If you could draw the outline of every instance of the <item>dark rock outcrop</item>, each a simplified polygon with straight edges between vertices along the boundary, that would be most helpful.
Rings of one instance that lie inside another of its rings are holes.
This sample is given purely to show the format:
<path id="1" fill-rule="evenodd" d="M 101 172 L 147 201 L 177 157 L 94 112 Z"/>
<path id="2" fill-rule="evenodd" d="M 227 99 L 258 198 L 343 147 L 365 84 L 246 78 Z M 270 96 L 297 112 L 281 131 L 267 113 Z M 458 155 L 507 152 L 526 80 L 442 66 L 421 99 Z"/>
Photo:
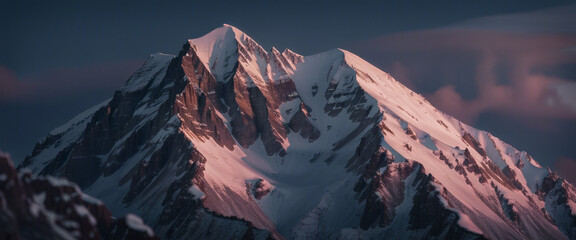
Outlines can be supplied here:
<path id="1" fill-rule="evenodd" d="M 412 184 L 416 187 L 417 191 L 413 198 L 413 205 L 410 211 L 410 228 L 416 230 L 424 230 L 424 235 L 421 239 L 487 239 L 483 236 L 473 232 L 461 226 L 458 221 L 462 216 L 450 209 L 444 202 L 448 193 L 445 189 L 438 189 L 438 186 L 433 185 L 434 181 L 434 177 L 430 174 L 426 174 L 423 168 L 420 168 Z"/>
<path id="2" fill-rule="evenodd" d="M 404 201 L 405 193 L 405 180 L 414 170 L 420 167 L 420 165 L 410 161 L 399 163 L 391 163 L 392 159 L 388 157 L 378 157 L 378 155 L 382 156 L 386 156 L 387 150 L 379 151 L 383 154 L 375 154 L 369 165 L 375 166 L 378 165 L 383 165 L 387 168 L 382 174 L 378 168 L 376 171 L 367 170 L 364 175 L 356 185 L 355 190 L 361 193 L 359 201 L 365 200 L 365 207 L 361 218 L 360 227 L 365 230 L 372 227 L 382 227 L 386 226 L 394 219 L 395 215 L 394 209 Z M 366 185 L 366 187 L 361 186 Z"/>
<path id="3" fill-rule="evenodd" d="M 464 132 L 463 136 L 463 140 L 475 149 L 481 156 L 485 158 L 487 157 L 487 153 L 486 152 L 479 142 L 469 133 L 468 132 Z"/>
<path id="4" fill-rule="evenodd" d="M 537 193 L 541 199 L 545 201 L 548 209 L 559 228 L 571 239 L 576 239 L 576 215 L 574 213 L 573 205 L 569 204 L 569 202 L 576 202 L 576 188 L 554 173 L 551 173 L 543 179 L 541 186 L 539 186 Z"/>
<path id="5" fill-rule="evenodd" d="M 289 121 L 288 125 L 292 131 L 297 132 L 304 138 L 310 142 L 314 141 L 320 137 L 320 132 L 311 122 L 309 118 L 310 117 L 309 110 L 304 103 L 301 103 L 299 108 Z"/>
<path id="6" fill-rule="evenodd" d="M 115 219 L 103 203 L 81 192 L 77 185 L 64 179 L 60 179 L 49 176 L 36 176 L 26 171 L 16 171 L 12 163 L 7 156 L 0 153 L 0 239 L 157 239 L 152 230 L 140 220 L 138 226 L 149 230 L 143 233 L 131 226 L 138 217 L 131 215 L 127 216 L 133 222 L 127 222 L 123 219 Z"/>

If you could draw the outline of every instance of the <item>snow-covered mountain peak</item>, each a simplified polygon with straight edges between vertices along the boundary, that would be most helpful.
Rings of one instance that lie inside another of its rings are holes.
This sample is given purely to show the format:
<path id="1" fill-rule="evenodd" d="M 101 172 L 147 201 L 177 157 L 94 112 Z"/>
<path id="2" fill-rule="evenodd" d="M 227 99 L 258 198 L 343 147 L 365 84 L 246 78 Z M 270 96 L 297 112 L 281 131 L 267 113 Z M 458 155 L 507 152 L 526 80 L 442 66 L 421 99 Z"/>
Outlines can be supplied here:
<path id="1" fill-rule="evenodd" d="M 202 37 L 188 40 L 194 52 L 188 53 L 187 56 L 192 55 L 197 56 L 207 69 L 215 76 L 217 81 L 229 81 L 230 73 L 234 71 L 239 62 L 245 70 L 253 76 L 257 76 L 266 71 L 266 66 L 270 60 L 270 54 L 249 36 L 240 30 L 230 25 L 225 24 L 221 27 L 216 29 Z M 247 79 L 248 85 L 259 80 Z"/>
<path id="2" fill-rule="evenodd" d="M 575 238 L 576 190 L 541 167 L 527 153 L 519 151 L 490 134 L 467 125 L 439 111 L 421 96 L 353 53 L 342 49 L 335 49 L 311 56 L 302 56 L 286 48 L 282 53 L 273 48 L 269 53 L 243 32 L 228 24 L 201 37 L 189 40 L 177 57 L 153 56 L 128 80 L 125 87 L 110 100 L 80 116 L 37 145 L 32 155 L 21 165 L 32 167 L 33 171 L 63 176 L 76 181 L 90 193 L 111 204 L 114 211 L 140 213 L 146 221 L 151 221 L 158 233 L 167 238 L 248 238 L 331 239 L 410 238 L 502 238 Z M 95 170 L 88 173 L 83 171 L 87 166 Z M 234 229 L 224 232 L 214 230 L 221 228 Z M 111 195 L 111 187 L 119 189 Z"/>
<path id="3" fill-rule="evenodd" d="M 232 25 L 224 24 L 223 26 L 218 28 L 203 36 L 198 38 L 188 40 L 192 46 L 193 46 L 201 59 L 209 60 L 212 52 L 218 52 L 219 49 L 230 50 L 237 48 L 237 45 L 240 44 L 246 46 L 252 45 L 256 45 L 261 48 L 252 38 L 242 31 Z M 262 47 L 262 51 L 267 54 L 267 53 Z"/>
<path id="4" fill-rule="evenodd" d="M 234 57 L 238 52 L 238 43 L 235 32 L 232 27 L 223 26 L 214 30 L 202 37 L 188 40 L 189 43 L 194 51 L 192 54 L 197 56 L 207 69 L 215 73 L 223 73 L 231 71 L 234 66 Z"/>
<path id="5" fill-rule="evenodd" d="M 283 56 L 288 59 L 294 64 L 296 64 L 302 62 L 304 57 L 302 55 L 298 54 L 287 48 L 282 52 L 282 54 Z"/>

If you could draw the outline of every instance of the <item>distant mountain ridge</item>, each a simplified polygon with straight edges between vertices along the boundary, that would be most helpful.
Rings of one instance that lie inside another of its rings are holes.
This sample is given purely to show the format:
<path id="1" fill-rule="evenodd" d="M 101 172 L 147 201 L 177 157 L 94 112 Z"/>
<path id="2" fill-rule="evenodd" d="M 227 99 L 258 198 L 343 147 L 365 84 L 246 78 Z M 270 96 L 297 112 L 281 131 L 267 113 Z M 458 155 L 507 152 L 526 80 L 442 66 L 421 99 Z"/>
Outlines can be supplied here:
<path id="1" fill-rule="evenodd" d="M 79 184 L 84 191 L 102 200 L 114 214 L 138 213 L 163 239 L 370 239 L 375 238 L 412 239 L 576 239 L 576 189 L 551 171 L 543 168 L 526 153 L 517 150 L 488 133 L 473 128 L 437 110 L 421 96 L 407 88 L 382 71 L 348 51 L 337 49 L 311 56 L 302 56 L 287 49 L 281 52 L 273 48 L 268 52 L 246 34 L 231 25 L 225 25 L 200 38 L 188 40 L 178 55 L 153 54 L 112 98 L 81 114 L 40 141 L 19 168 L 29 168 L 35 173 L 65 177 Z"/>

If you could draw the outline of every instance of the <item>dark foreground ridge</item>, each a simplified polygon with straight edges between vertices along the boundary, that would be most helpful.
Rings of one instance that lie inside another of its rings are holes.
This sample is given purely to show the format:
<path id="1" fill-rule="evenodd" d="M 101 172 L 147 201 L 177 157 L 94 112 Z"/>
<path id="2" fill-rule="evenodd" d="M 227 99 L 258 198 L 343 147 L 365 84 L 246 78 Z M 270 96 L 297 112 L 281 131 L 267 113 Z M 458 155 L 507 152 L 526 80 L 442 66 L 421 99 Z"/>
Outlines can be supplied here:
<path id="1" fill-rule="evenodd" d="M 111 213 L 102 202 L 83 193 L 76 184 L 63 179 L 46 176 L 37 176 L 27 171 L 16 171 L 8 156 L 0 152 L 0 239 L 127 239 L 153 240 L 157 238 L 151 228 L 144 224 L 140 218 L 131 214 L 119 219 L 114 218 Z"/>

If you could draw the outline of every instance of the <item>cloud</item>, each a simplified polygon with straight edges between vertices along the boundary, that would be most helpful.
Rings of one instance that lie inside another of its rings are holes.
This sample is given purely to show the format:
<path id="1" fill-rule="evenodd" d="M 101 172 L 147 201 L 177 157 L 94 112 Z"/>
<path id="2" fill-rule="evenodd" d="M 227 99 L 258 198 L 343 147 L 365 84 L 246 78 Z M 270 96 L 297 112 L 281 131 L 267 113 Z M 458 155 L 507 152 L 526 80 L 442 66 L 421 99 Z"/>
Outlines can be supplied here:
<path id="1" fill-rule="evenodd" d="M 3 102 L 18 98 L 18 97 L 23 95 L 27 88 L 23 84 L 19 82 L 15 73 L 6 67 L 0 64 L 0 102 Z"/>
<path id="2" fill-rule="evenodd" d="M 570 159 L 566 157 L 561 157 L 556 160 L 554 165 L 554 169 L 558 174 L 569 182 L 574 185 L 576 185 L 576 174 L 576 161 L 572 159 Z"/>
<path id="3" fill-rule="evenodd" d="M 569 51 L 576 46 L 576 20 L 562 21 L 565 17 L 558 15 L 570 13 L 563 8 L 556 8 L 545 11 L 525 14 L 507 15 L 478 19 L 447 27 L 441 28 L 392 34 L 355 44 L 352 48 L 362 56 L 371 58 L 398 80 L 426 96 L 434 106 L 470 124 L 474 123 L 481 114 L 488 112 L 499 112 L 511 115 L 520 119 L 525 118 L 527 122 L 537 118 L 544 119 L 576 119 L 574 92 L 570 92 L 565 86 L 572 86 L 576 78 L 576 74 L 566 75 L 557 74 L 557 69 L 563 67 L 576 68 L 576 51 Z M 576 10 L 576 5 L 567 8 Z M 544 22 L 539 25 L 533 22 Z M 537 27 L 530 28 L 531 24 Z"/>
<path id="4" fill-rule="evenodd" d="M 576 161 L 576 150 L 573 139 L 576 132 L 576 19 L 573 14 L 576 10 L 576 4 L 535 12 L 494 16 L 470 20 L 439 28 L 419 30 L 392 34 L 353 43 L 346 47 L 388 73 L 410 88 L 422 94 L 438 109 L 480 129 L 487 130 L 519 149 L 528 151 L 544 166 L 554 167 L 554 161 L 561 156 Z M 572 177 L 576 169 L 572 168 L 571 172 L 562 172 L 565 177 Z M 558 164 L 575 164 L 564 159 Z"/>
<path id="5" fill-rule="evenodd" d="M 473 19 L 452 25 L 451 27 L 456 28 L 460 27 L 468 29 L 472 28 L 477 29 L 496 30 L 510 32 L 553 33 L 564 32 L 562 33 L 576 32 L 576 18 L 574 18 L 574 12 L 576 12 L 576 4 L 550 8 L 548 9 L 522 13 L 498 15 Z"/>
<path id="6" fill-rule="evenodd" d="M 574 111 L 576 111 L 576 82 L 561 82 L 563 83 L 558 83 L 551 86 L 551 89 L 556 92 L 558 98 L 561 102 L 560 104 L 563 104 L 569 107 Z M 559 104 L 554 101 L 552 100 L 548 103 L 551 105 Z"/>
<path id="7" fill-rule="evenodd" d="M 26 75 L 19 77 L 12 71 L 6 67 L 0 64 L 0 104 L 6 104 L 22 102 L 32 102 L 55 101 L 80 96 L 98 91 L 112 91 L 122 86 L 128 78 L 144 61 L 139 59 L 129 61 L 109 63 L 104 63 L 76 68 L 62 68 L 54 69 L 35 75 Z"/>

